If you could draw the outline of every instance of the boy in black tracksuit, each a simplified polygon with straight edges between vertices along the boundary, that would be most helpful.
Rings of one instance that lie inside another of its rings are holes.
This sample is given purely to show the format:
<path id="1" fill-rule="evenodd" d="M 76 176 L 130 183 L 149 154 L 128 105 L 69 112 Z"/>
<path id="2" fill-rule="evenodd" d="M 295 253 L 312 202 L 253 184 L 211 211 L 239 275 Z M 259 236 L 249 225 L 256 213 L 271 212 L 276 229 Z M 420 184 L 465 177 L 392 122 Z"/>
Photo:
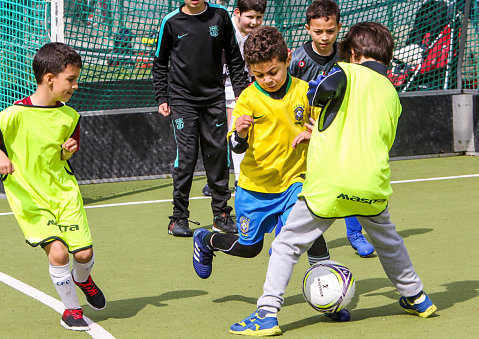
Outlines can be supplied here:
<path id="1" fill-rule="evenodd" d="M 232 195 L 228 187 L 229 177 L 229 162 L 227 142 L 227 121 L 223 80 L 222 55 L 223 49 L 230 74 L 235 94 L 237 98 L 246 85 L 244 73 L 244 62 L 236 40 L 233 26 L 228 12 L 224 7 L 199 1 L 185 0 L 185 5 L 167 15 L 162 22 L 152 72 L 156 98 L 159 104 L 159 113 L 166 116 L 171 113 L 177 148 L 177 154 L 173 171 L 174 190 L 173 195 L 174 208 L 168 228 L 168 233 L 177 236 L 193 236 L 188 224 L 189 210 L 189 195 L 198 154 L 199 145 L 201 145 L 203 160 L 212 197 L 212 208 L 214 216 L 213 230 L 237 233 L 235 222 L 230 217 L 231 208 L 226 203 Z"/>

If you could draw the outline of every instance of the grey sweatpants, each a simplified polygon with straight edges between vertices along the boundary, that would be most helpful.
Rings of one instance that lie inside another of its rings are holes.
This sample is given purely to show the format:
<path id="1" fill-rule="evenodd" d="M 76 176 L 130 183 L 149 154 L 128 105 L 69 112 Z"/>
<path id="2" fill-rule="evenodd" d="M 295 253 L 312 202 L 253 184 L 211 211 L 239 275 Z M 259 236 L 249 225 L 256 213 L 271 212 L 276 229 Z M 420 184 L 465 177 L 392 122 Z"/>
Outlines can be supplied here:
<path id="1" fill-rule="evenodd" d="M 331 226 L 335 219 L 326 219 L 317 217 L 310 212 L 304 200 L 299 199 L 291 211 L 286 223 L 279 234 L 272 243 L 272 252 L 269 262 L 263 294 L 257 301 L 257 307 L 266 306 L 281 309 L 283 302 L 283 294 L 293 272 L 293 267 L 304 252 L 308 250 L 314 241 Z M 379 215 L 374 217 L 358 217 L 359 221 L 370 237 L 385 272 L 389 278 L 396 287 L 401 295 L 407 297 L 417 295 L 423 288 L 422 283 L 414 269 L 402 238 L 396 232 L 395 225 L 391 223 L 389 213 L 387 209 Z"/>

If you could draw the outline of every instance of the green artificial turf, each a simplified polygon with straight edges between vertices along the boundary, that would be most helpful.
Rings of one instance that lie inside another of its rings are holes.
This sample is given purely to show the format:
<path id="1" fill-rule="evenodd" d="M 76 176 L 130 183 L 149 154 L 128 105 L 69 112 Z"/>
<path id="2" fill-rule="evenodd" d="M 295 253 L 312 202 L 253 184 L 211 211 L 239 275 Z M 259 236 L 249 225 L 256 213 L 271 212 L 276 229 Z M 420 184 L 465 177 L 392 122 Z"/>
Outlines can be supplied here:
<path id="1" fill-rule="evenodd" d="M 476 338 L 479 330 L 479 266 L 476 262 L 479 258 L 479 198 L 479 177 L 393 184 L 394 193 L 390 201 L 390 211 L 399 233 L 404 239 L 414 265 L 438 311 L 434 317 L 423 319 L 405 313 L 398 305 L 399 295 L 384 273 L 377 257 L 361 258 L 354 253 L 346 238 L 344 220 L 336 221 L 325 234 L 332 258 L 350 267 L 356 279 L 356 294 L 350 306 L 352 321 L 348 323 L 335 323 L 315 311 L 304 302 L 301 292 L 301 279 L 308 266 L 306 257 L 300 259 L 286 292 L 284 306 L 278 317 L 284 338 Z M 167 234 L 168 217 L 172 209 L 171 201 L 145 204 L 88 208 L 87 212 L 94 242 L 95 264 L 92 275 L 108 299 L 107 309 L 97 312 L 89 309 L 81 292 L 77 290 L 86 315 L 117 338 L 233 338 L 228 332 L 229 326 L 253 312 L 261 292 L 269 257 L 268 249 L 273 236 L 267 235 L 263 252 L 254 259 L 235 258 L 219 252 L 214 259 L 212 276 L 205 281 L 197 277 L 192 266 L 192 238 L 175 238 Z M 68 331 L 59 325 L 60 315 L 43 304 L 0 282 L 0 338 L 92 338 L 87 334 Z M 26 283 L 58 299 L 49 276 L 46 257 L 41 249 L 27 246 L 13 215 L 0 216 L 2 240 L 0 271 Z M 172 179 L 88 185 L 80 186 L 87 206 L 171 199 Z M 457 157 L 396 161 L 391 162 L 393 181 L 450 176 L 479 173 L 479 157 Z M 212 219 L 209 199 L 191 200 L 191 219 L 201 222 L 201 227 L 211 227 Z M 195 177 L 191 197 L 200 197 L 205 177 Z M 6 200 L 0 200 L 0 213 L 10 211 Z"/>

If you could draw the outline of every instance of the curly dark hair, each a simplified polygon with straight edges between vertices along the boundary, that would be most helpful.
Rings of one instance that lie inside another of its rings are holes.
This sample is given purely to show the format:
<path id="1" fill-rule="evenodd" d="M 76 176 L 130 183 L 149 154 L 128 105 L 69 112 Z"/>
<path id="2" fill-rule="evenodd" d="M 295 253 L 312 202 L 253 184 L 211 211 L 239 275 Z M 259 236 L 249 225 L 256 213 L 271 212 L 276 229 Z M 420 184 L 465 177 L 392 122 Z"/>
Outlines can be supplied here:
<path id="1" fill-rule="evenodd" d="M 72 65 L 81 68 L 82 66 L 81 56 L 71 47 L 65 44 L 58 42 L 54 42 L 52 43 L 47 43 L 38 50 L 34 57 L 32 65 L 36 81 L 39 85 L 42 81 L 43 77 L 47 72 L 56 75 L 64 71 L 68 65 Z"/>
<path id="2" fill-rule="evenodd" d="M 362 22 L 352 26 L 349 31 L 339 44 L 338 47 L 338 55 L 342 60 L 351 62 L 352 56 L 351 50 L 353 50 L 357 58 L 365 57 L 374 59 L 388 66 L 392 58 L 394 46 L 394 40 L 388 28 L 376 22 Z"/>
<path id="3" fill-rule="evenodd" d="M 276 27 L 268 26 L 261 26 L 250 34 L 245 43 L 244 48 L 244 58 L 247 64 L 255 64 L 270 61 L 276 58 L 281 62 L 286 62 L 288 55 L 288 49 L 285 41 L 282 35 Z"/>

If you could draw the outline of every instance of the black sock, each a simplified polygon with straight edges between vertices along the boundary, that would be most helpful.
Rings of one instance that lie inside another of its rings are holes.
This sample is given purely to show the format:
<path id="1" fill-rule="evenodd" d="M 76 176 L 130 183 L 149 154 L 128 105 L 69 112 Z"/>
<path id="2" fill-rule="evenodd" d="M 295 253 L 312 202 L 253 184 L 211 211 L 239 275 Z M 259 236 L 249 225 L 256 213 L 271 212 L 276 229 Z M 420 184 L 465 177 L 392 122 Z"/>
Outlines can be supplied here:
<path id="1" fill-rule="evenodd" d="M 209 249 L 214 250 L 211 244 L 211 239 L 212 235 L 216 232 L 209 232 L 204 236 L 203 240 L 203 244 L 209 248 Z"/>
<path id="2" fill-rule="evenodd" d="M 422 295 L 423 291 L 420 292 L 416 295 L 411 297 L 407 297 L 407 300 L 411 302 L 411 303 L 415 303 L 413 302 Z"/>
<path id="3" fill-rule="evenodd" d="M 215 232 L 213 233 L 208 233 L 204 238 L 205 245 L 211 249 L 215 251 L 221 251 L 229 255 L 237 256 L 241 257 L 250 258 L 254 257 L 261 252 L 263 244 L 263 240 L 262 240 L 255 244 L 251 245 L 242 245 L 238 242 L 239 236 L 235 234 L 228 234 Z"/>

